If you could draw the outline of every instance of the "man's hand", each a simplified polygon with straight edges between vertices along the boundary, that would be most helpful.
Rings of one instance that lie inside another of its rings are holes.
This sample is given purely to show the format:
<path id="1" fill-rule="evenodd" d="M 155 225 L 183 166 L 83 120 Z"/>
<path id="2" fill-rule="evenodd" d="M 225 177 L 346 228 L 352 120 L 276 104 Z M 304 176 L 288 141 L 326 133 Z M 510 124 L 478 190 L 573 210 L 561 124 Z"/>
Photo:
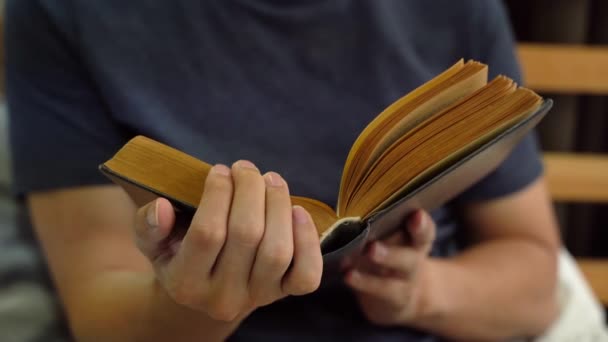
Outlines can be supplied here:
<path id="1" fill-rule="evenodd" d="M 140 209 L 137 214 L 136 232 L 137 246 L 152 261 L 159 282 L 173 300 L 179 304 L 205 313 L 215 320 L 230 321 L 241 319 L 258 307 L 269 304 L 288 295 L 302 295 L 316 290 L 320 282 L 322 270 L 322 260 L 317 232 L 309 214 L 302 207 L 292 207 L 286 182 L 278 174 L 270 172 L 262 176 L 254 165 L 247 161 L 238 161 L 230 169 L 223 165 L 215 165 L 208 175 L 199 207 L 185 236 L 181 239 L 168 241 L 176 218 L 173 209 L 167 199 L 158 199 Z"/>
<path id="2" fill-rule="evenodd" d="M 364 313 L 370 321 L 380 325 L 402 325 L 406 324 L 420 315 L 426 314 L 425 310 L 427 294 L 430 288 L 430 271 L 428 263 L 428 256 L 435 238 L 435 225 L 431 217 L 425 212 L 418 210 L 408 219 L 406 231 L 398 232 L 385 241 L 377 241 L 371 244 L 364 255 L 355 268 L 348 271 L 345 280 L 347 284 L 355 290 L 361 307 Z"/>

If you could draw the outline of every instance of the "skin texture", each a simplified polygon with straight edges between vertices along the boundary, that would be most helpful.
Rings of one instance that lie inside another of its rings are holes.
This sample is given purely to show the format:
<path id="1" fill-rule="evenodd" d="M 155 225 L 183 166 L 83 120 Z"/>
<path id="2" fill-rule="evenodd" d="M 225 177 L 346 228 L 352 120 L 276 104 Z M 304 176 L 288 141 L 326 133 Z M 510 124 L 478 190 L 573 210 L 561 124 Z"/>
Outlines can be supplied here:
<path id="1" fill-rule="evenodd" d="M 350 266 L 351 260 L 345 261 L 345 267 L 349 269 L 345 276 L 345 282 L 357 292 L 360 304 L 368 319 L 375 323 L 382 325 L 393 325 L 406 324 L 411 319 L 415 319 L 421 311 L 420 304 L 421 293 L 428 286 L 426 261 L 435 237 L 435 224 L 426 212 L 418 210 L 410 217 L 403 232 L 398 232 L 385 241 L 377 241 L 371 244 L 363 258 L 357 261 L 357 267 Z"/>
<path id="2" fill-rule="evenodd" d="M 309 215 L 302 207 L 291 208 L 287 183 L 277 173 L 268 173 L 263 178 L 253 164 L 247 161 L 238 161 L 231 170 L 223 165 L 215 166 L 207 180 L 203 197 L 189 229 L 181 242 L 177 241 L 163 245 L 173 226 L 174 214 L 168 201 L 159 199 L 138 211 L 136 221 L 137 242 L 140 249 L 152 262 L 160 282 L 176 303 L 205 313 L 215 320 L 230 321 L 261 306 L 269 304 L 288 295 L 302 295 L 313 291 L 319 286 L 322 270 L 322 260 L 315 228 Z M 294 262 L 292 267 L 288 270 L 293 257 Z"/>
<path id="3" fill-rule="evenodd" d="M 442 260 L 428 257 L 435 235 L 436 227 L 429 215 L 420 210 L 411 216 L 403 232 L 399 232 L 386 241 L 374 242 L 362 259 L 357 261 L 354 267 L 348 260 L 344 266 L 349 269 L 345 278 L 346 283 L 356 291 L 363 311 L 370 321 L 382 325 L 405 325 L 433 331 L 451 339 L 472 340 L 501 340 L 514 337 L 526 337 L 538 335 L 553 321 L 557 313 L 555 296 L 557 255 L 560 244 L 555 221 L 542 178 L 525 189 L 502 199 L 472 205 L 464 210 L 473 229 L 470 233 L 475 242 L 470 248 L 454 258 Z"/>
<path id="4" fill-rule="evenodd" d="M 231 333 L 246 316 L 258 307 L 289 295 L 309 294 L 318 287 L 322 271 L 322 261 L 314 223 L 304 209 L 291 206 L 287 183 L 276 173 L 261 175 L 251 162 L 239 161 L 230 168 L 218 164 L 209 175 L 201 202 L 190 227 L 183 240 L 171 236 L 175 215 L 167 200 L 159 199 L 137 210 L 125 194 L 115 186 L 86 187 L 30 194 L 28 198 L 35 228 L 45 253 L 74 334 L 80 340 L 147 341 L 180 340 L 222 340 Z M 402 232 L 384 241 L 372 244 L 363 259 L 346 261 L 346 283 L 356 290 L 362 310 L 373 323 L 410 326 L 462 340 L 495 340 L 507 337 L 536 335 L 545 329 L 555 315 L 556 258 L 559 238 L 542 179 L 521 191 L 501 199 L 472 205 L 463 209 L 471 228 L 472 246 L 457 257 L 443 260 L 427 257 L 435 232 L 435 225 L 427 214 L 420 211 L 413 215 Z"/>

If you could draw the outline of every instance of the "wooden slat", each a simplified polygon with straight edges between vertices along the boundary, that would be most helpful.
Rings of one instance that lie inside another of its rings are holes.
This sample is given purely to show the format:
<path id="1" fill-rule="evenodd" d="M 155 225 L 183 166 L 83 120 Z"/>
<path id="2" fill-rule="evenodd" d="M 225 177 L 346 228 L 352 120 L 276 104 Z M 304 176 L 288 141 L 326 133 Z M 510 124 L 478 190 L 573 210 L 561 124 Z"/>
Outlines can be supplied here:
<path id="1" fill-rule="evenodd" d="M 604 259 L 592 260 L 594 259 L 581 259 L 577 259 L 577 264 L 587 280 L 598 299 L 606 306 L 608 306 L 608 260 Z"/>
<path id="2" fill-rule="evenodd" d="M 582 202 L 604 202 L 608 203 L 608 156 L 604 155 L 584 154 L 552 153 L 545 153 L 544 159 L 549 190 L 553 199 L 557 201 Z"/>
<path id="3" fill-rule="evenodd" d="M 592 47 L 577 45 L 540 44 L 523 44 L 519 43 L 518 50 L 526 86 L 538 91 L 558 93 L 579 94 L 608 94 L 608 47 Z"/>

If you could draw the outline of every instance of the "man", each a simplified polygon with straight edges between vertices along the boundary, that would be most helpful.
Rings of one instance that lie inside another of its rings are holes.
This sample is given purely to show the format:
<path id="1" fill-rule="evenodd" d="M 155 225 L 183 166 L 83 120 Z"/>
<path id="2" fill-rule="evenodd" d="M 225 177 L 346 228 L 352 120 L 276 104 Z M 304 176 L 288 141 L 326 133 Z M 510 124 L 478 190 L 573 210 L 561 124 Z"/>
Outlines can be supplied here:
<path id="1" fill-rule="evenodd" d="M 44 251 L 74 336 L 83 340 L 254 340 L 331 338 L 336 339 L 435 341 L 439 339 L 490 340 L 539 335 L 555 317 L 556 256 L 559 242 L 533 138 L 529 136 L 495 172 L 431 215 L 417 211 L 399 234 L 370 246 L 366 259 L 387 271 L 383 277 L 354 269 L 347 271 L 344 282 L 317 290 L 322 268 L 318 239 L 307 211 L 290 205 L 289 193 L 314 197 L 330 203 L 336 198 L 341 166 L 355 135 L 385 106 L 463 57 L 488 62 L 492 73 L 519 77 L 512 39 L 504 10 L 498 1 L 301 1 L 282 2 L 257 0 L 148 2 L 144 1 L 60 2 L 20 0 L 7 3 L 8 90 L 16 193 L 26 196 L 37 235 Z M 175 219 L 172 207 L 161 198 L 137 210 L 120 189 L 107 183 L 95 169 L 134 134 L 145 134 L 217 164 L 208 177 L 200 206 L 183 241 L 166 241 Z M 455 242 L 466 235 L 466 248 Z"/>

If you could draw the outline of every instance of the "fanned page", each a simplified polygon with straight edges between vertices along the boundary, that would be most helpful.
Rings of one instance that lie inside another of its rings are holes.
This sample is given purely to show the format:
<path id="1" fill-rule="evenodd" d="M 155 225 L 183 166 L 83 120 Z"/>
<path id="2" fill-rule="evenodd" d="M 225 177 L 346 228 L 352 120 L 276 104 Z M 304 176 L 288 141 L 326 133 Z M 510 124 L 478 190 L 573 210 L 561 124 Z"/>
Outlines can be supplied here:
<path id="1" fill-rule="evenodd" d="M 376 160 L 391 144 L 430 116 L 437 113 L 456 101 L 476 91 L 485 85 L 487 81 L 487 66 L 478 62 L 470 61 L 465 64 L 461 60 L 452 67 L 394 103 L 377 116 L 362 132 L 354 143 L 346 160 L 342 175 L 337 210 L 339 216 L 344 214 L 347 205 L 352 199 L 355 189 Z"/>
<path id="2" fill-rule="evenodd" d="M 530 90 L 522 88 L 517 89 L 515 84 L 511 80 L 504 77 L 498 77 L 487 86 L 429 119 L 401 138 L 386 150 L 359 185 L 352 197 L 352 202 L 346 207 L 345 216 L 354 216 L 367 217 L 375 211 L 381 209 L 400 195 L 409 191 L 417 181 L 428 178 L 472 150 L 481 143 L 497 135 L 507 127 L 524 118 L 526 114 L 536 110 L 542 102 L 541 98 Z"/>

